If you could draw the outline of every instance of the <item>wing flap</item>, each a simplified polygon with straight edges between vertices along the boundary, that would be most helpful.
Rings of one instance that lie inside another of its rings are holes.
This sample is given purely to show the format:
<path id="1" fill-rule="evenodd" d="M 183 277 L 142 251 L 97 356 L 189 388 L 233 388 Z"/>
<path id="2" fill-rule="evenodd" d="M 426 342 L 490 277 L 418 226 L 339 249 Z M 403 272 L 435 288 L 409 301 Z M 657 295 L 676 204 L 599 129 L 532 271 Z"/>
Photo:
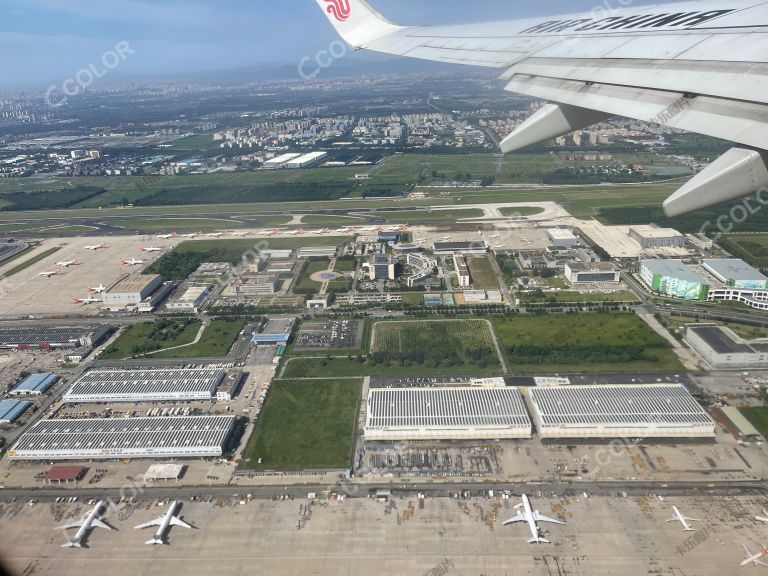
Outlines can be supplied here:
<path id="1" fill-rule="evenodd" d="M 634 87 L 599 84 L 586 85 L 582 82 L 539 77 L 527 75 L 515 75 L 507 86 L 507 90 L 543 99 L 661 124 L 680 129 L 704 134 L 763 149 L 768 148 L 768 106 L 764 104 L 741 102 L 709 97 L 686 98 L 680 93 Z"/>

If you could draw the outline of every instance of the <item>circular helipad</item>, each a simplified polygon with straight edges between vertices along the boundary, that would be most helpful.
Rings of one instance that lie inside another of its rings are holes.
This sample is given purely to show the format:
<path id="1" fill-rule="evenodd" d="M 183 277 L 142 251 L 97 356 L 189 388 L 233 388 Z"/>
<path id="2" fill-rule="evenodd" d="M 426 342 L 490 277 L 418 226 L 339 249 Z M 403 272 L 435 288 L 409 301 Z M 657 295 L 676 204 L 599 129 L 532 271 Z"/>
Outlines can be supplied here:
<path id="1" fill-rule="evenodd" d="M 323 271 L 317 272 L 311 276 L 311 280 L 318 282 L 325 282 L 332 281 L 338 278 L 339 274 L 330 270 Z"/>

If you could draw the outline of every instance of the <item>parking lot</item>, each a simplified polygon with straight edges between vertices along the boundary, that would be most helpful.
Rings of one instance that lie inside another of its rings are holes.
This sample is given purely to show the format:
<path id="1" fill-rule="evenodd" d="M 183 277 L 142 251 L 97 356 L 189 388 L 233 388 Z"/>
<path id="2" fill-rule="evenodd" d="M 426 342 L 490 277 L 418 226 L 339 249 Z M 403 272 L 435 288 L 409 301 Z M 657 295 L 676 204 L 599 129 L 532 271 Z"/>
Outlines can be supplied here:
<path id="1" fill-rule="evenodd" d="M 296 350 L 355 349 L 361 346 L 364 326 L 362 321 L 356 320 L 338 320 L 323 322 L 306 322 L 301 325 L 295 346 Z"/>

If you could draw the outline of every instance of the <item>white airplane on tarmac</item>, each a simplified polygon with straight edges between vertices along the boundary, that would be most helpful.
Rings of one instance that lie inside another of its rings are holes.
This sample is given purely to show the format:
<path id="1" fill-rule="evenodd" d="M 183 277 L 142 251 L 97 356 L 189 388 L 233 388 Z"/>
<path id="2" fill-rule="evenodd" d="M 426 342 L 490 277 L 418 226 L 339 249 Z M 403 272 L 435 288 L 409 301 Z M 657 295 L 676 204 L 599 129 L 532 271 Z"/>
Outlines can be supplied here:
<path id="1" fill-rule="evenodd" d="M 121 259 L 121 264 L 124 265 L 128 265 L 133 266 L 142 265 L 146 263 L 146 261 L 133 258 L 130 260 Z"/>
<path id="2" fill-rule="evenodd" d="M 85 287 L 88 291 L 92 293 L 99 294 L 103 293 L 106 289 L 106 287 L 102 284 L 98 284 L 100 285 L 96 287 L 92 287 L 88 285 Z"/>
<path id="3" fill-rule="evenodd" d="M 64 274 L 61 268 L 57 267 L 55 271 L 46 271 L 38 273 L 38 276 L 48 278 L 55 276 L 63 275 Z"/>
<path id="4" fill-rule="evenodd" d="M 154 520 L 135 527 L 135 529 L 142 529 L 153 526 L 159 527 L 153 538 L 144 543 L 148 545 L 159 545 L 166 544 L 165 537 L 171 526 L 178 526 L 190 529 L 193 527 L 184 522 L 176 516 L 180 503 L 176 501 L 172 502 L 168 511 L 165 515 L 159 517 Z"/>
<path id="5" fill-rule="evenodd" d="M 157 238 L 165 240 L 173 239 L 173 238 L 177 237 L 177 232 L 172 232 L 174 233 L 162 234 L 158 235 Z"/>
<path id="6" fill-rule="evenodd" d="M 768 567 L 768 564 L 760 560 L 768 555 L 768 547 L 761 550 L 761 552 L 754 554 L 749 550 L 745 544 L 742 544 L 742 546 L 746 555 L 746 559 L 740 563 L 741 566 L 746 566 L 750 564 L 757 566 L 761 566 Z"/>
<path id="7" fill-rule="evenodd" d="M 204 234 L 200 231 L 197 232 L 184 234 L 181 235 L 182 238 L 197 238 L 203 235 Z"/>
<path id="8" fill-rule="evenodd" d="M 73 303 L 87 305 L 95 303 L 99 303 L 103 301 L 100 299 L 89 297 L 84 298 L 80 298 L 76 296 L 71 296 Z"/>
<path id="9" fill-rule="evenodd" d="M 156 247 L 142 247 L 139 249 L 143 252 L 150 253 L 161 252 L 165 250 L 164 248 Z"/>
<path id="10" fill-rule="evenodd" d="M 221 238 L 229 233 L 229 231 L 218 231 L 220 232 L 216 232 L 205 234 L 205 236 L 215 238 Z"/>
<path id="11" fill-rule="evenodd" d="M 354 226 L 346 226 L 348 227 L 343 227 L 336 230 L 336 232 L 347 233 L 352 233 L 356 232 L 356 227 Z"/>
<path id="12" fill-rule="evenodd" d="M 672 506 L 675 516 L 665 521 L 668 523 L 673 522 L 680 522 L 683 527 L 683 531 L 696 531 L 696 529 L 691 527 L 687 522 L 700 522 L 700 519 L 689 518 L 684 516 L 676 506 Z"/>
<path id="13" fill-rule="evenodd" d="M 306 233 L 305 232 L 304 228 L 298 228 L 300 229 L 293 230 L 287 233 L 288 235 L 295 236 L 302 234 Z"/>
<path id="14" fill-rule="evenodd" d="M 508 91 L 549 102 L 500 142 L 501 152 L 508 153 L 606 121 L 616 115 L 706 135 L 737 143 L 730 150 L 697 174 L 664 202 L 666 217 L 677 216 L 757 193 L 761 204 L 768 182 L 768 77 L 765 71 L 768 53 L 768 3 L 757 0 L 708 0 L 651 5 L 622 2 L 608 10 L 503 21 L 484 6 L 469 4 L 468 14 L 487 13 L 489 23 L 425 26 L 401 26 L 385 18 L 364 0 L 315 0 L 335 29 L 354 50 L 366 49 L 390 54 L 497 69 Z"/>
<path id="15" fill-rule="evenodd" d="M 541 532 L 537 524 L 539 522 L 544 522 L 564 525 L 566 522 L 544 516 L 537 511 L 533 511 L 531 505 L 528 495 L 522 494 L 522 503 L 514 507 L 517 509 L 524 508 L 516 516 L 505 521 L 501 524 L 504 526 L 515 523 L 523 522 L 527 522 L 533 538 L 528 540 L 528 544 L 541 543 L 551 543 L 542 537 Z"/>
<path id="16" fill-rule="evenodd" d="M 57 267 L 67 268 L 70 266 L 78 266 L 81 264 L 77 259 L 75 259 L 71 260 L 58 262 L 56 264 Z"/>
<path id="17" fill-rule="evenodd" d="M 60 547 L 82 548 L 84 541 L 92 528 L 97 527 L 112 531 L 113 529 L 101 520 L 101 511 L 106 506 L 104 501 L 99 501 L 92 510 L 78 521 L 58 527 L 62 530 L 66 530 L 74 528 L 78 528 L 78 530 L 72 539 L 67 542 Z"/>
<path id="18" fill-rule="evenodd" d="M 330 229 L 327 227 L 325 227 L 325 228 L 311 232 L 312 234 L 323 235 L 330 233 Z"/>
<path id="19" fill-rule="evenodd" d="M 248 230 L 250 231 L 240 231 L 234 232 L 230 235 L 233 237 L 244 237 L 249 236 L 253 234 L 253 231 Z"/>
<path id="20" fill-rule="evenodd" d="M 94 251 L 108 247 L 105 242 L 104 244 L 103 242 L 96 245 L 94 245 L 84 246 L 84 249 Z"/>

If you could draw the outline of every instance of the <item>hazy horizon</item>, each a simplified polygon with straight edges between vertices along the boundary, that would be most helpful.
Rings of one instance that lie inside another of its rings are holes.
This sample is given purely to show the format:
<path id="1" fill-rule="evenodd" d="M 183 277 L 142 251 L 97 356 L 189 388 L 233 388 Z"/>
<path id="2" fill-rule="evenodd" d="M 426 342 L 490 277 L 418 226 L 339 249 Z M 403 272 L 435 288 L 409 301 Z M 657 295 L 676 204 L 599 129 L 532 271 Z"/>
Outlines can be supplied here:
<path id="1" fill-rule="evenodd" d="M 52 82 L 61 82 L 92 65 L 98 72 L 119 70 L 120 76 L 188 73 L 265 65 L 297 64 L 305 57 L 312 57 L 338 38 L 313 0 L 289 0 L 256 3 L 234 0 L 225 4 L 208 0 L 110 0 L 100 3 L 71 0 L 64 3 L 51 0 L 18 0 L 0 6 L 0 46 L 7 57 L 0 62 L 1 88 L 39 87 Z M 514 18 L 596 9 L 613 3 L 596 4 L 595 0 L 552 0 L 523 7 L 503 0 L 486 0 L 481 11 L 460 0 L 373 0 L 374 6 L 395 21 L 413 24 L 438 24 Z M 118 65 L 106 70 L 101 59 L 118 45 L 123 47 Z"/>

